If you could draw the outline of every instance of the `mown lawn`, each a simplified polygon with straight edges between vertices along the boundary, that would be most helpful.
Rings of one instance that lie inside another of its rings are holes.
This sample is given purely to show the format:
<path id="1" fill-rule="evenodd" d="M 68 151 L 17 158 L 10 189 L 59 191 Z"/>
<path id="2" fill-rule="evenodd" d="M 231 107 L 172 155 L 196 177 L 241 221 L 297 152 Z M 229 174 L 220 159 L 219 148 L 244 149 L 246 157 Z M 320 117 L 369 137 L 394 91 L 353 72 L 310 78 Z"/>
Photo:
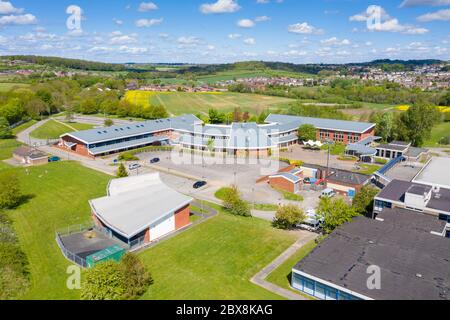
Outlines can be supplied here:
<path id="1" fill-rule="evenodd" d="M 31 282 L 31 288 L 24 298 L 29 299 L 79 299 L 79 292 L 66 289 L 66 269 L 70 264 L 63 256 L 55 240 L 55 230 L 61 228 L 90 221 L 90 210 L 87 200 L 105 195 L 106 186 L 110 178 L 103 174 L 93 171 L 73 162 L 52 163 L 41 167 L 28 168 L 29 174 L 22 168 L 10 169 L 16 172 L 20 180 L 23 193 L 30 197 L 29 201 L 17 209 L 9 212 L 13 220 L 15 229 L 19 237 L 20 243 L 30 262 Z"/>
<path id="2" fill-rule="evenodd" d="M 292 256 L 276 269 L 270 273 L 266 280 L 279 286 L 286 289 L 291 290 L 290 285 L 292 270 L 295 265 L 309 254 L 317 245 L 315 240 L 311 241 L 301 248 Z M 293 291 L 300 294 L 298 291 Z"/>
<path id="3" fill-rule="evenodd" d="M 276 299 L 280 297 L 250 283 L 249 279 L 291 245 L 296 240 L 293 235 L 271 228 L 270 223 L 257 219 L 236 217 L 221 212 L 217 217 L 198 225 L 187 231 L 140 254 L 143 260 L 149 268 L 155 281 L 143 298 L 148 299 Z M 55 241 L 55 230 L 90 221 L 90 210 L 87 200 L 105 195 L 106 186 L 110 177 L 84 167 L 74 162 L 62 162 L 28 169 L 29 174 L 22 168 L 9 169 L 17 173 L 24 193 L 30 197 L 29 201 L 17 209 L 8 213 L 12 218 L 23 249 L 29 258 L 31 277 L 31 288 L 23 298 L 28 299 L 79 299 L 80 292 L 66 289 L 66 269 L 70 264 L 62 255 Z"/>
<path id="4" fill-rule="evenodd" d="M 23 124 L 18 126 L 12 130 L 12 132 L 15 136 L 16 135 L 21 132 L 27 129 L 37 123 L 37 121 L 35 120 L 31 120 Z"/>
<path id="5" fill-rule="evenodd" d="M 38 139 L 58 139 L 61 135 L 69 132 L 86 130 L 91 129 L 95 126 L 92 125 L 79 123 L 68 123 L 66 124 L 51 120 L 46 123 L 40 127 L 30 133 L 31 137 Z"/>
<path id="6" fill-rule="evenodd" d="M 14 150 L 22 144 L 14 139 L 0 139 L 0 161 L 3 160 L 10 159 Z"/>
<path id="7" fill-rule="evenodd" d="M 426 142 L 425 140 L 425 146 L 428 147 L 446 147 L 442 145 L 439 145 L 439 141 L 444 137 L 446 137 L 450 136 L 450 122 L 443 122 L 433 128 L 430 139 L 429 138 Z"/>
<path id="8" fill-rule="evenodd" d="M 280 297 L 253 284 L 248 280 L 277 257 L 295 241 L 295 236 L 280 230 L 273 229 L 269 222 L 257 219 L 237 217 L 222 212 L 217 216 L 178 236 L 140 254 L 141 258 L 150 269 L 155 282 L 142 299 L 179 299 L 183 300 L 238 299 L 250 300 L 269 299 L 280 299 Z"/>

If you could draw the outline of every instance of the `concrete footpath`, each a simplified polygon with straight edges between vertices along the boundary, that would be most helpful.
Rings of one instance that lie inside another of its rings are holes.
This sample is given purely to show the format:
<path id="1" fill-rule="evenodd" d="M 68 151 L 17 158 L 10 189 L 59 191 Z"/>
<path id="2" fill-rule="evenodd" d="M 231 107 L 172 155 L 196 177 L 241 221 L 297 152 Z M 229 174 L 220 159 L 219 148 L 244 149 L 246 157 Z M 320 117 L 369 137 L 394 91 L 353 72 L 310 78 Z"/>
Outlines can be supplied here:
<path id="1" fill-rule="evenodd" d="M 265 280 L 269 275 L 272 272 L 281 265 L 287 260 L 301 248 L 308 243 L 318 237 L 318 235 L 308 232 L 306 236 L 302 237 L 290 247 L 271 263 L 252 278 L 251 282 L 266 289 L 287 299 L 292 300 L 309 300 L 301 295 L 293 292 L 284 288 L 278 286 Z"/>

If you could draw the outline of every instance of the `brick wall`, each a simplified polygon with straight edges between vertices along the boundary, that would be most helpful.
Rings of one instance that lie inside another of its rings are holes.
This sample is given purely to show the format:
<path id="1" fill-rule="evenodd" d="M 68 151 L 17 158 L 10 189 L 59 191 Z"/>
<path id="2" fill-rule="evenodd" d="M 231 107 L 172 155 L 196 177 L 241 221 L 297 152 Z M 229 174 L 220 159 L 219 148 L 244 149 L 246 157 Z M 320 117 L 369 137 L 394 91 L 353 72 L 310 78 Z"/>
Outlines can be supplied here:
<path id="1" fill-rule="evenodd" d="M 293 183 L 290 181 L 283 178 L 277 177 L 275 178 L 269 178 L 269 183 L 272 187 L 280 189 L 293 193 L 295 192 L 295 188 L 294 183 Z"/>
<path id="2" fill-rule="evenodd" d="M 190 205 L 187 205 L 187 206 L 175 212 L 175 229 L 178 230 L 190 224 Z"/>

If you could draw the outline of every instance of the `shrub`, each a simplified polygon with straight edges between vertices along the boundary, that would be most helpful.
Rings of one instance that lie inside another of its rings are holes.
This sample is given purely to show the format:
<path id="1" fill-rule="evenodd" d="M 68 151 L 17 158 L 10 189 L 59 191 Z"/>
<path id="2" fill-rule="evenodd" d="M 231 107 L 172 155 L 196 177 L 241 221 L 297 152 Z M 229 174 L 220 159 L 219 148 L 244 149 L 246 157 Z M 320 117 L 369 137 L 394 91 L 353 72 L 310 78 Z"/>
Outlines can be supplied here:
<path id="1" fill-rule="evenodd" d="M 121 161 L 137 161 L 140 159 L 138 158 L 131 153 L 127 152 L 125 153 L 123 153 L 119 155 L 118 159 Z"/>
<path id="2" fill-rule="evenodd" d="M 123 163 L 122 162 L 119 166 L 118 170 L 117 171 L 117 177 L 119 178 L 123 178 L 128 177 L 128 173 Z"/>
<path id="3" fill-rule="evenodd" d="M 119 263 L 111 261 L 108 261 L 97 265 L 93 268 L 88 270 L 81 290 L 81 298 L 84 300 L 118 300 L 122 299 L 126 291 L 126 280 L 122 269 Z"/>
<path id="4" fill-rule="evenodd" d="M 128 300 L 133 299 L 137 299 L 148 290 L 149 286 L 154 282 L 149 272 L 146 267 L 138 257 L 133 254 L 129 253 L 122 257 L 121 264 L 122 271 L 126 280 L 125 286 L 125 290 L 123 298 Z"/>
<path id="5" fill-rule="evenodd" d="M 11 209 L 17 207 L 21 202 L 23 198 L 20 189 L 19 181 L 17 177 L 14 173 L 10 172 L 5 172 L 0 175 L 0 209 Z"/>
<path id="6" fill-rule="evenodd" d="M 304 221 L 306 217 L 303 211 L 297 206 L 290 204 L 289 205 L 281 206 L 277 211 L 274 222 L 273 221 L 273 226 L 280 229 L 289 229 L 300 223 Z"/>
<path id="7" fill-rule="evenodd" d="M 372 213 L 372 212 L 374 201 L 375 196 L 378 194 L 378 190 L 376 188 L 369 186 L 365 186 L 360 190 L 362 191 L 358 192 L 353 200 L 353 204 L 352 205 L 355 210 L 358 214 L 365 215 Z"/>
<path id="8" fill-rule="evenodd" d="M 353 218 L 359 215 L 356 210 L 347 204 L 346 204 L 344 200 L 340 198 L 334 199 L 322 198 L 319 205 L 318 210 L 318 216 L 324 220 L 323 228 L 326 233 L 330 233 L 338 227 L 343 224 L 352 221 Z"/>
<path id="9" fill-rule="evenodd" d="M 247 202 L 241 199 L 241 194 L 236 186 L 231 186 L 233 187 L 223 189 L 220 195 L 222 197 L 224 207 L 231 213 L 235 215 L 244 216 L 246 217 L 251 216 L 250 208 Z"/>
<path id="10" fill-rule="evenodd" d="M 11 137 L 12 135 L 12 131 L 7 120 L 3 117 L 0 117 L 0 139 L 6 139 Z"/>

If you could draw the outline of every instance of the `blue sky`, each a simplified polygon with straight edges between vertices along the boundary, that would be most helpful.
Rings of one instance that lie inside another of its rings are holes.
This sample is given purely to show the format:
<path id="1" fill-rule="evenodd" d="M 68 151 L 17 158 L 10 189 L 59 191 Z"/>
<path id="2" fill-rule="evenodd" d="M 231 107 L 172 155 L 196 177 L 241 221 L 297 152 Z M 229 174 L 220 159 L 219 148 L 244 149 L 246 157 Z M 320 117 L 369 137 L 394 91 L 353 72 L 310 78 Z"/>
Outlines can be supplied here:
<path id="1" fill-rule="evenodd" d="M 0 0 L 0 54 L 31 54 L 61 56 L 111 62 L 161 62 L 220 63 L 249 60 L 283 61 L 297 63 L 338 63 L 367 61 L 380 58 L 405 59 L 436 58 L 450 61 L 450 0 L 317 0 L 311 1 L 293 0 L 178 0 L 131 1 L 124 0 L 104 1 L 96 0 L 60 1 Z M 75 6 L 82 10 L 81 29 L 67 27 L 67 20 L 71 15 L 67 13 L 67 8 Z M 376 21 L 370 17 L 380 17 Z"/>

